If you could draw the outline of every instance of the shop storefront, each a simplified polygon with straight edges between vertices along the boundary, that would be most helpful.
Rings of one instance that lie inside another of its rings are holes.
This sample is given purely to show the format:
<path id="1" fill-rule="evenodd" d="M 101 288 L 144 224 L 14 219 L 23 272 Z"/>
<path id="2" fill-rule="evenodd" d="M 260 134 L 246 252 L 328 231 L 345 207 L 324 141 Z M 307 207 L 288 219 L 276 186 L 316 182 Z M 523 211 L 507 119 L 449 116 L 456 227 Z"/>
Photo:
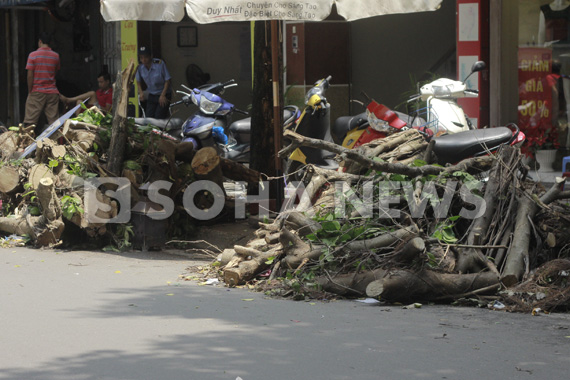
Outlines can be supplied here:
<path id="1" fill-rule="evenodd" d="M 525 0 L 519 2 L 518 65 L 518 124 L 528 137 L 523 150 L 531 159 L 531 168 L 538 160 L 540 171 L 546 172 L 551 171 L 558 172 L 562 169 L 562 158 L 569 155 L 570 141 L 569 125 L 570 115 L 570 1 L 564 0 L 547 1 Z"/>

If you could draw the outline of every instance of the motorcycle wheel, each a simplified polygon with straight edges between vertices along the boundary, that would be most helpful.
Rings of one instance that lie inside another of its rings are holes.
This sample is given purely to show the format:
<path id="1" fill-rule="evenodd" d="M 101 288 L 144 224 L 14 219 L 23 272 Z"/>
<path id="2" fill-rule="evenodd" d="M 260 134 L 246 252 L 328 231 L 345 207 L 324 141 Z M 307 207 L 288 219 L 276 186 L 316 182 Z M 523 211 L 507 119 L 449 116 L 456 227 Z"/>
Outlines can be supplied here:
<path id="1" fill-rule="evenodd" d="M 305 169 L 306 165 L 298 161 L 291 160 L 287 160 L 284 173 L 287 184 L 292 181 L 301 182 L 302 180 L 306 187 L 309 183 L 308 179 L 306 175 L 307 174 Z"/>

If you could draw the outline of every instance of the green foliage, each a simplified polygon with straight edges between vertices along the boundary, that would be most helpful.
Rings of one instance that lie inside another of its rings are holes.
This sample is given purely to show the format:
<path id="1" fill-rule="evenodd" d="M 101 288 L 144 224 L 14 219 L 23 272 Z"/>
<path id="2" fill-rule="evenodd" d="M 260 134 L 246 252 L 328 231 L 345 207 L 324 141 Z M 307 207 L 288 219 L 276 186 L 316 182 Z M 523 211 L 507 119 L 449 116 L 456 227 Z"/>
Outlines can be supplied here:
<path id="1" fill-rule="evenodd" d="M 95 112 L 87 109 L 85 105 L 82 102 L 81 106 L 85 110 L 75 118 L 71 120 L 81 121 L 82 122 L 100 126 L 104 127 L 106 126 L 110 127 L 112 124 L 112 115 L 109 113 L 105 115 L 100 114 L 99 112 Z"/>
<path id="2" fill-rule="evenodd" d="M 97 176 L 97 174 L 87 171 L 86 165 L 78 160 L 77 158 L 67 153 L 64 158 L 64 163 L 69 167 L 68 174 L 72 174 L 84 178 L 92 178 Z"/>
<path id="3" fill-rule="evenodd" d="M 137 162 L 132 160 L 128 160 L 123 163 L 123 168 L 135 171 L 139 170 L 143 170 L 142 169 L 141 165 Z"/>
<path id="4" fill-rule="evenodd" d="M 81 207 L 81 201 L 71 196 L 67 195 L 61 198 L 61 203 L 62 211 L 63 215 L 66 219 L 71 220 L 73 216 L 77 213 L 83 214 L 84 210 Z"/>
<path id="5" fill-rule="evenodd" d="M 102 250 L 106 251 L 121 252 L 128 250 L 132 245 L 132 239 L 134 236 L 133 226 L 130 224 L 116 224 L 111 232 L 112 244 L 107 246 Z"/>
<path id="6" fill-rule="evenodd" d="M 432 237 L 437 239 L 445 243 L 450 244 L 456 243 L 458 239 L 456 237 L 453 230 L 455 223 L 461 216 L 454 216 L 449 218 L 444 221 L 437 224 L 435 230 L 432 235 Z"/>

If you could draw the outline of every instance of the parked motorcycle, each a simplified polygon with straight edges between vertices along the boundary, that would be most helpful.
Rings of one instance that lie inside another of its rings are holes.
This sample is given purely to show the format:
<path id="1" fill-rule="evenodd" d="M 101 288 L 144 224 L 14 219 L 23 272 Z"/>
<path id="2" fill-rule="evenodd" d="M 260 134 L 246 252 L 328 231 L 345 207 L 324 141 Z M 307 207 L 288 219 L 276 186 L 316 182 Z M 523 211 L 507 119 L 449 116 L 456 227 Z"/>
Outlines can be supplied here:
<path id="1" fill-rule="evenodd" d="M 305 106 L 301 114 L 295 123 L 286 128 L 307 137 L 319 139 L 330 142 L 339 143 L 331 136 L 330 119 L 330 106 L 325 97 L 326 90 L 329 88 L 331 76 L 320 80 L 307 92 L 305 98 Z M 334 159 L 334 154 L 325 150 L 309 147 L 301 146 L 291 153 L 286 162 L 284 172 L 285 178 L 296 181 L 300 181 L 304 176 L 304 172 L 302 168 L 309 163 L 325 169 L 337 170 L 339 165 Z"/>
<path id="2" fill-rule="evenodd" d="M 192 89 L 182 85 L 186 91 L 176 91 L 184 96 L 180 101 L 172 103 L 170 107 L 174 107 L 183 104 L 187 106 L 194 103 L 199 109 L 186 120 L 178 119 L 163 120 L 151 119 L 135 119 L 135 123 L 141 125 L 151 125 L 157 127 L 153 132 L 166 138 L 174 139 L 186 142 L 192 142 L 196 150 L 206 147 L 215 147 L 222 157 L 241 163 L 249 163 L 251 136 L 251 118 L 247 118 L 231 123 L 233 113 L 248 115 L 247 111 L 242 111 L 221 97 L 227 88 L 237 86 L 234 80 L 223 83 L 208 84 Z M 287 106 L 284 111 L 284 123 L 293 123 L 299 108 L 293 106 Z"/>
<path id="3" fill-rule="evenodd" d="M 333 129 L 333 136 L 337 134 L 337 140 L 342 140 L 342 146 L 349 148 L 354 148 L 379 138 L 383 138 L 392 131 L 390 127 L 400 130 L 411 128 L 417 129 L 429 136 L 436 136 L 470 130 L 474 128 L 471 122 L 457 102 L 460 97 L 478 97 L 478 91 L 467 88 L 466 82 L 469 77 L 476 72 L 484 70 L 486 66 L 483 61 L 477 61 L 473 65 L 469 74 L 462 82 L 445 78 L 439 78 L 421 87 L 418 94 L 409 99 L 408 103 L 417 103 L 415 111 L 409 115 L 396 111 L 391 110 L 384 105 L 370 102 L 366 112 L 353 116 L 345 116 L 336 120 Z M 389 123 L 385 129 L 372 126 L 368 123 L 368 116 L 372 111 L 377 118 Z M 418 106 L 420 101 L 426 102 L 425 107 Z"/>
<path id="4" fill-rule="evenodd" d="M 428 140 L 436 136 L 434 151 L 438 157 L 440 164 L 454 163 L 468 157 L 480 155 L 495 151 L 502 145 L 507 144 L 515 145 L 524 143 L 525 137 L 515 124 L 491 129 L 475 129 L 457 102 L 457 98 L 478 96 L 478 90 L 467 89 L 466 81 L 472 74 L 485 69 L 485 62 L 479 61 L 473 65 L 470 73 L 463 82 L 442 78 L 421 87 L 418 95 L 411 98 L 410 102 L 423 100 L 428 105 L 409 115 L 391 110 L 387 107 L 374 101 L 369 102 L 366 112 L 353 116 L 339 117 L 331 128 L 330 121 L 330 106 L 324 95 L 330 84 L 331 76 L 320 80 L 307 92 L 305 99 L 305 107 L 299 119 L 292 130 L 304 136 L 316 138 L 335 143 L 349 149 L 355 148 L 363 144 L 386 136 L 393 133 L 411 128 L 418 129 Z M 309 163 L 325 169 L 338 170 L 338 163 L 333 159 L 334 154 L 324 150 L 308 147 L 299 147 L 289 157 L 284 171 L 287 179 L 300 181 L 304 175 L 303 167 Z"/>

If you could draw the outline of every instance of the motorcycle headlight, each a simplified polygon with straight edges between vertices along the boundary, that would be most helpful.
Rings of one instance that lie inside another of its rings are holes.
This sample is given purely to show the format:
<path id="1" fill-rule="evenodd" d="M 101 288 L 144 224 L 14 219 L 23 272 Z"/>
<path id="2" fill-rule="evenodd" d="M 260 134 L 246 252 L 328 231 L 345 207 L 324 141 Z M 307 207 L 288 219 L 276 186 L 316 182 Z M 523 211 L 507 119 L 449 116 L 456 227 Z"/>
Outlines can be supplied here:
<path id="1" fill-rule="evenodd" d="M 375 130 L 379 132 L 384 132 L 388 133 L 392 131 L 393 128 L 387 122 L 376 117 L 376 115 L 372 112 L 366 110 L 368 120 L 371 127 Z"/>
<path id="2" fill-rule="evenodd" d="M 447 86 L 433 86 L 433 92 L 434 96 L 439 98 L 450 97 L 451 95 L 451 89 Z"/>
<path id="3" fill-rule="evenodd" d="M 201 97 L 200 106 L 200 110 L 206 114 L 214 114 L 222 105 L 221 103 L 215 102 L 209 100 L 204 96 Z"/>

